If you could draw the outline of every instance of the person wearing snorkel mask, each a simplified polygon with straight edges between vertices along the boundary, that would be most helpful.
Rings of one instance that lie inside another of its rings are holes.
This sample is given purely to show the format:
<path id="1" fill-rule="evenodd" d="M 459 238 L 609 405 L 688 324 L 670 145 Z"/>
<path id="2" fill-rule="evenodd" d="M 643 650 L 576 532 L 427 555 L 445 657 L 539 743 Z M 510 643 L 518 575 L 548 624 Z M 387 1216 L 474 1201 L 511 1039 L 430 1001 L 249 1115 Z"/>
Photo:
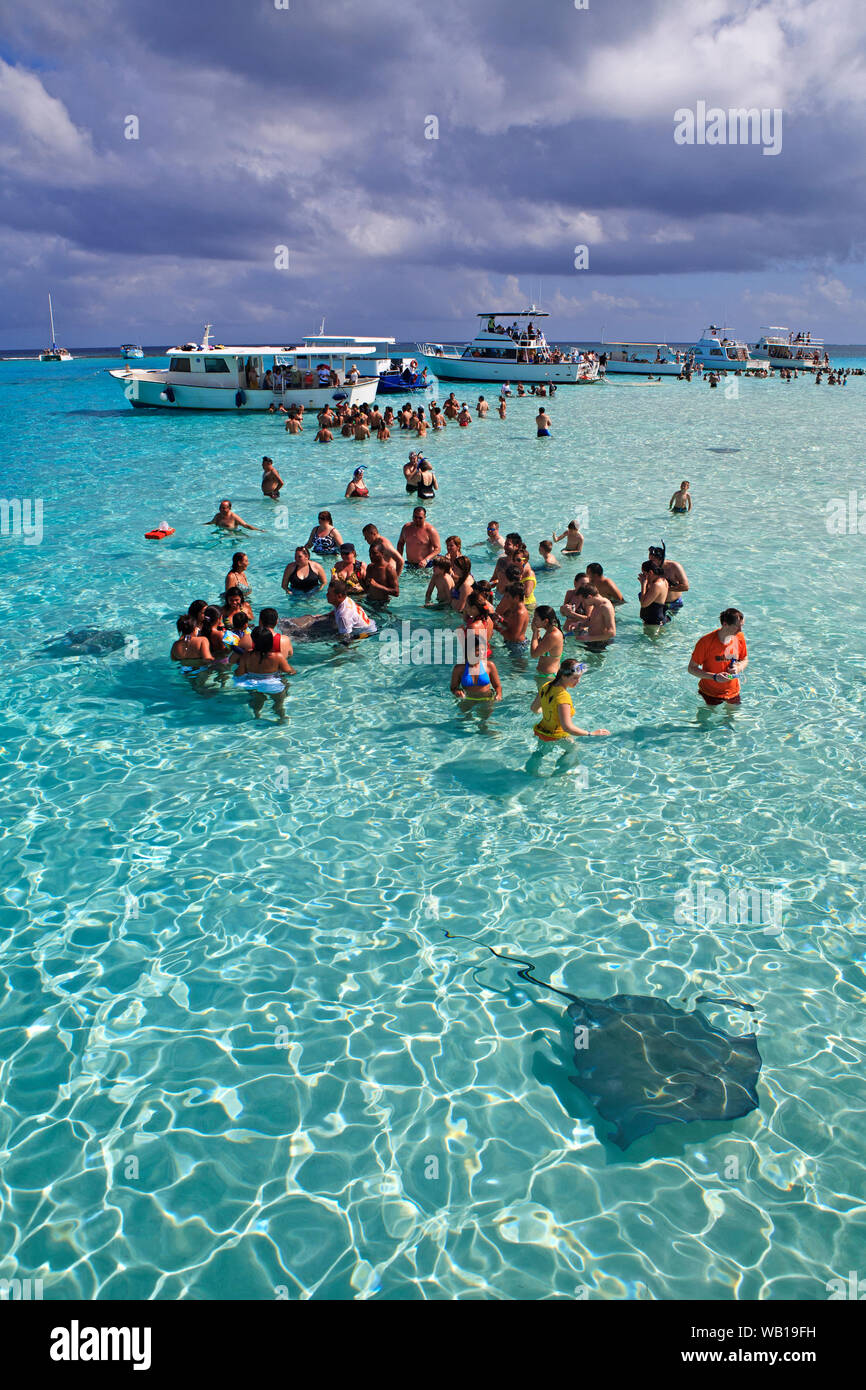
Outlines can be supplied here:
<path id="1" fill-rule="evenodd" d="M 657 560 L 661 563 L 663 577 L 668 581 L 669 589 L 668 598 L 664 605 L 665 611 L 669 616 L 679 611 L 683 606 L 683 600 L 682 595 L 690 589 L 689 582 L 683 567 L 678 563 L 667 558 L 665 545 L 663 541 L 660 546 L 649 546 L 649 558 Z"/>

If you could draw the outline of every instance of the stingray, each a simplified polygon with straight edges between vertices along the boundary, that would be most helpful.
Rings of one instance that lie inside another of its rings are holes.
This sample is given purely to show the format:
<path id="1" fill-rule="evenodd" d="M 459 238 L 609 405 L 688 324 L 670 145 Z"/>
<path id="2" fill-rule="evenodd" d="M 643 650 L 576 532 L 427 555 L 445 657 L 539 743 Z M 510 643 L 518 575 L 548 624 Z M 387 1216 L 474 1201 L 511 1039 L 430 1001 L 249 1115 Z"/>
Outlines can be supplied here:
<path id="1" fill-rule="evenodd" d="M 95 655 L 100 656 L 125 648 L 126 637 L 121 631 L 85 628 L 71 631 L 47 644 L 41 649 L 45 654 L 58 658 L 86 655 Z"/>
<path id="2" fill-rule="evenodd" d="M 277 623 L 277 630 L 281 633 L 289 636 L 295 641 L 326 641 L 336 642 L 339 636 L 332 613 L 318 615 L 304 615 L 297 618 L 284 618 Z"/>
<path id="3" fill-rule="evenodd" d="M 534 964 L 508 957 L 487 947 L 496 957 L 521 965 L 518 976 L 570 999 L 567 1015 L 573 1028 L 572 1051 L 575 1074 L 568 1078 L 590 1101 L 600 1116 L 615 1127 L 609 1138 L 622 1150 L 660 1125 L 706 1121 L 731 1121 L 746 1115 L 759 1106 L 756 1086 L 762 1063 L 754 1034 L 735 1037 L 710 1024 L 700 1011 L 687 1012 L 657 997 L 623 994 L 604 999 L 582 999 L 533 976 Z M 715 1002 L 730 1003 L 753 1012 L 755 1007 L 724 998 Z M 697 1002 L 712 1001 L 710 996 L 701 995 Z"/>
<path id="4" fill-rule="evenodd" d="M 707 446 L 707 451 L 723 454 L 729 454 L 742 451 L 740 447 L 725 447 L 719 446 L 715 447 L 711 446 Z"/>

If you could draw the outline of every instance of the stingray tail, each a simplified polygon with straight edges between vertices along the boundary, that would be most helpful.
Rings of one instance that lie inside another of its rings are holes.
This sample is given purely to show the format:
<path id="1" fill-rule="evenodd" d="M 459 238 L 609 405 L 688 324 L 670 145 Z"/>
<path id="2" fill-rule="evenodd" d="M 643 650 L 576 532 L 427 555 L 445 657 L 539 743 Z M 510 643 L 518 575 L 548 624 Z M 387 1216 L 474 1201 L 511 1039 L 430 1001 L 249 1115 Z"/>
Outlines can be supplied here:
<path id="1" fill-rule="evenodd" d="M 481 945 L 498 959 L 515 964 L 521 967 L 517 972 L 518 977 L 527 982 L 556 993 L 575 1003 L 579 1002 L 576 996 L 560 989 L 532 974 L 536 967 L 534 962 L 509 956 L 483 943 L 479 943 L 473 938 L 445 931 L 446 938 L 469 940 Z"/>

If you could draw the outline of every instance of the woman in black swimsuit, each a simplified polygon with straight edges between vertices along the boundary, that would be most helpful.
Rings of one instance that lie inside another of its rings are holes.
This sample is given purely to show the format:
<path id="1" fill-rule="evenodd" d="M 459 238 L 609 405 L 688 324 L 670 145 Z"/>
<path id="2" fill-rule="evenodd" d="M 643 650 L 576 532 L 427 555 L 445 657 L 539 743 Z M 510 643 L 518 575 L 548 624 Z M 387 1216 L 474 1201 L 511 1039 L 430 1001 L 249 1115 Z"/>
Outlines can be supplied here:
<path id="1" fill-rule="evenodd" d="M 326 575 L 321 565 L 312 561 L 309 549 L 304 545 L 295 548 L 295 559 L 287 565 L 281 582 L 283 590 L 287 593 L 307 593 L 323 588 L 326 583 Z"/>
<path id="2" fill-rule="evenodd" d="M 664 612 L 670 586 L 664 576 L 660 560 L 653 558 L 643 562 L 639 576 L 640 594 L 640 617 L 646 627 L 659 627 L 666 622 L 670 621 L 670 617 Z"/>

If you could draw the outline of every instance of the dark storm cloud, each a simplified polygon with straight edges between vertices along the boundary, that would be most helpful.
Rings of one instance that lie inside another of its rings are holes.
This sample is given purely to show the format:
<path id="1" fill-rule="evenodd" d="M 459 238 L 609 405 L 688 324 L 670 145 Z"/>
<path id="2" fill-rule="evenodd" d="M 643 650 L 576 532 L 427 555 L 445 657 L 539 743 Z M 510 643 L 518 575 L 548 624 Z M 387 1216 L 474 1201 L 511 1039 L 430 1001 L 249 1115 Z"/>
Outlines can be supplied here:
<path id="1" fill-rule="evenodd" d="M 618 277 L 655 277 L 675 299 L 683 276 L 704 272 L 776 273 L 780 267 L 841 265 L 863 259 L 862 100 L 857 70 L 865 24 L 853 0 L 840 0 L 834 17 L 848 34 L 838 39 L 806 0 L 790 0 L 783 16 L 745 0 L 598 2 L 579 12 L 571 0 L 441 0 L 434 11 L 409 11 L 388 0 L 294 0 L 282 11 L 269 0 L 155 0 L 146 7 L 104 0 L 86 11 L 63 8 L 11 14 L 0 84 L 0 148 L 4 156 L 5 296 L 11 323 L 25 321 L 24 300 L 40 298 L 47 277 L 68 280 L 67 304 L 84 306 L 92 332 L 160 309 L 145 287 L 151 266 L 177 305 L 206 304 L 208 315 L 255 318 L 261 295 L 311 306 L 339 286 L 349 306 L 363 303 L 374 275 L 384 321 L 412 312 L 400 282 L 409 278 L 416 304 L 429 302 L 417 279 L 432 274 L 453 313 L 464 316 L 472 283 L 491 287 L 505 276 L 545 278 L 576 302 L 591 291 L 573 269 L 574 245 L 590 244 L 593 287 L 615 297 Z M 767 158 L 758 147 L 682 147 L 673 142 L 674 110 L 701 99 L 713 104 L 785 107 L 783 152 Z M 291 248 L 291 273 L 274 282 L 273 252 L 280 243 Z M 141 140 L 124 141 L 123 120 L 131 112 L 140 119 Z M 424 140 L 424 121 L 435 115 L 439 139 Z"/>

